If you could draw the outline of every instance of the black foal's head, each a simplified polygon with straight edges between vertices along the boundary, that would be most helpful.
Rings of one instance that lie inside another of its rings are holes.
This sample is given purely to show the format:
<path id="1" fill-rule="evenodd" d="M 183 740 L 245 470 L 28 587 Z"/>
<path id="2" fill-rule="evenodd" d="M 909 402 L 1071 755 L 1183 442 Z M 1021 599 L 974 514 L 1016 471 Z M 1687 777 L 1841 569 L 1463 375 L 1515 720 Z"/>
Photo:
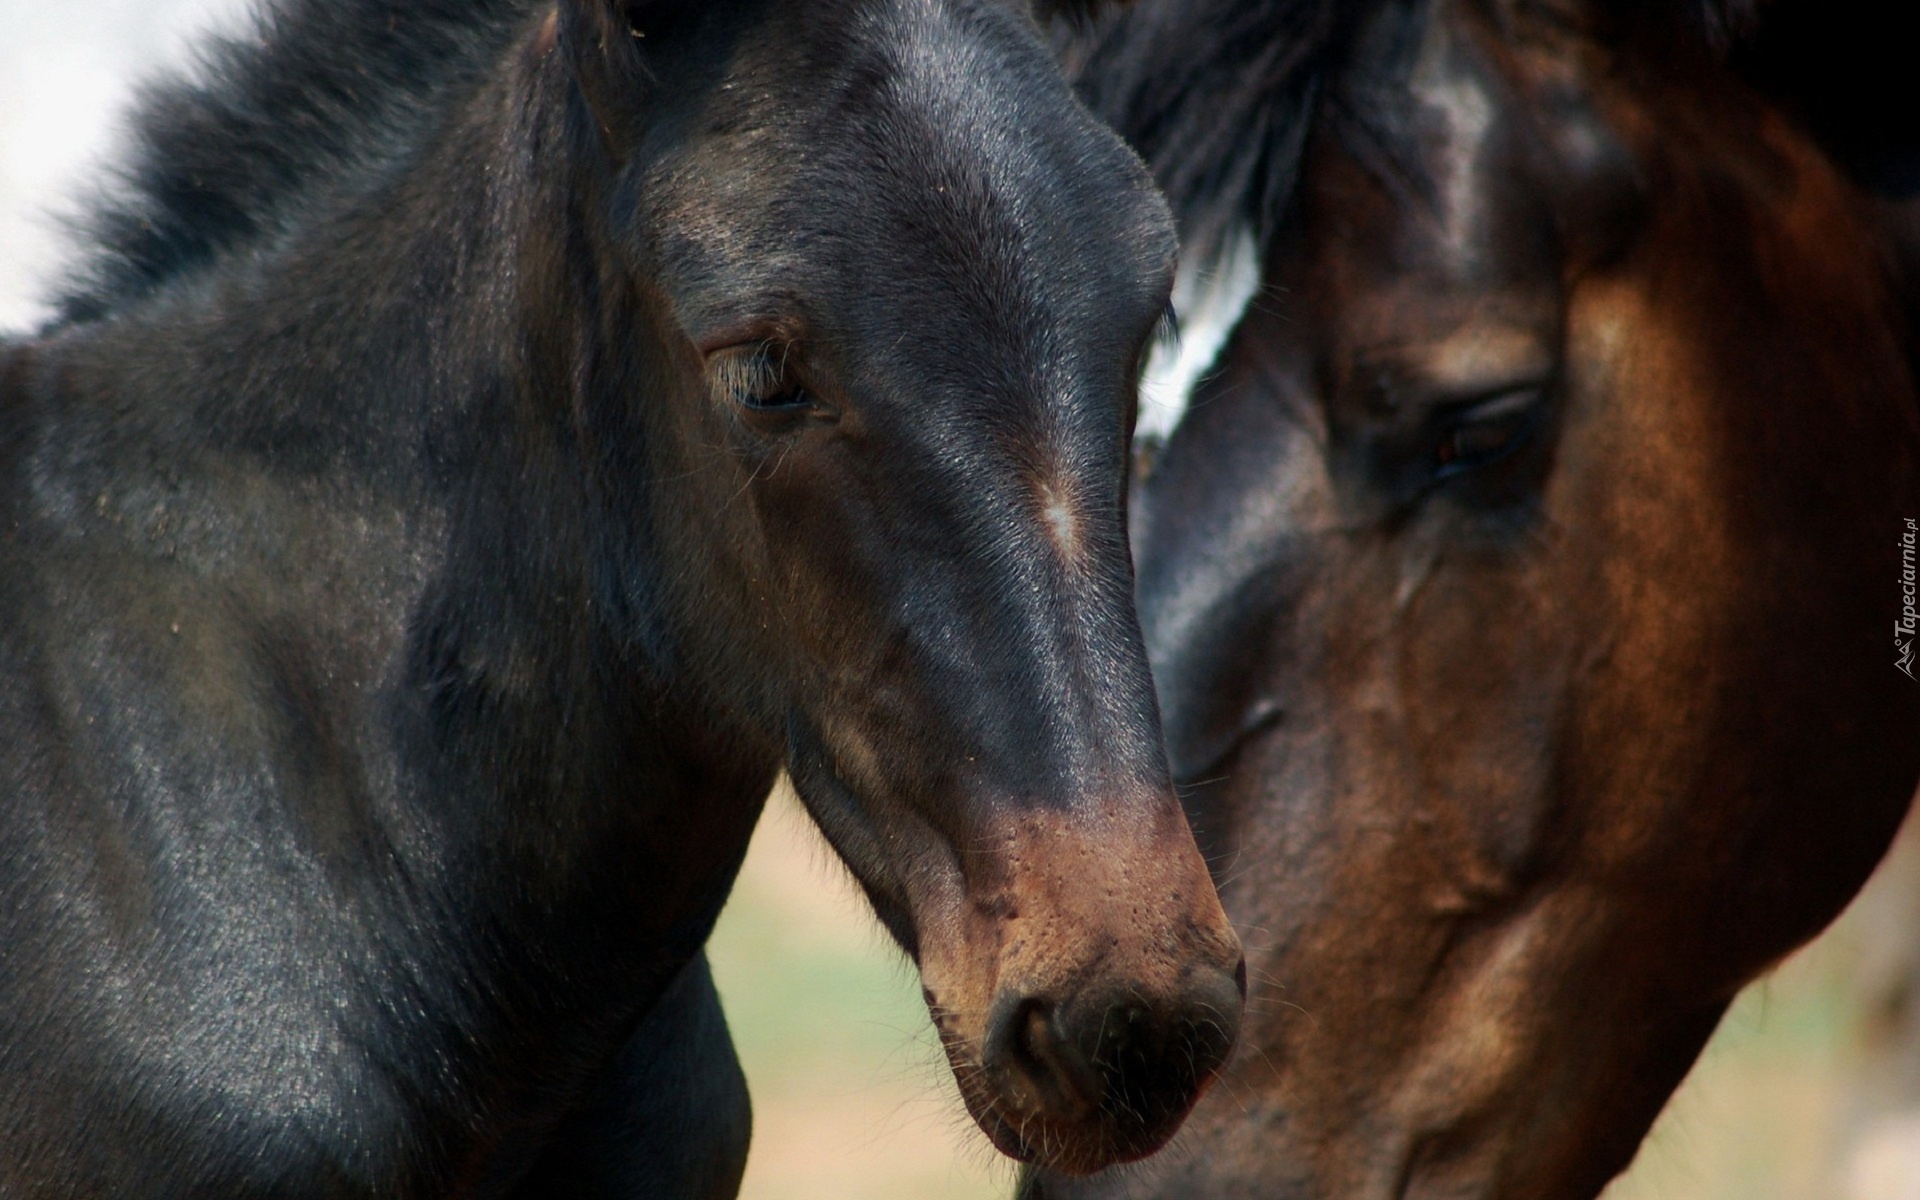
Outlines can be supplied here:
<path id="1" fill-rule="evenodd" d="M 1169 1134 L 1231 1046 L 1239 1015 L 1238 950 L 1171 791 L 1132 595 L 1122 490 L 1138 357 L 1166 302 L 1175 251 L 1169 215 L 1136 158 L 1074 102 L 1022 12 L 996 0 L 839 0 L 830 4 L 564 2 L 553 42 L 578 81 L 574 138 L 599 158 L 579 190 L 602 326 L 581 361 L 612 501 L 655 565 L 626 585 L 641 637 L 718 684 L 708 699 L 783 740 L 797 788 L 919 969 L 968 1104 L 1001 1149 L 1079 1172 L 1149 1152 Z"/>

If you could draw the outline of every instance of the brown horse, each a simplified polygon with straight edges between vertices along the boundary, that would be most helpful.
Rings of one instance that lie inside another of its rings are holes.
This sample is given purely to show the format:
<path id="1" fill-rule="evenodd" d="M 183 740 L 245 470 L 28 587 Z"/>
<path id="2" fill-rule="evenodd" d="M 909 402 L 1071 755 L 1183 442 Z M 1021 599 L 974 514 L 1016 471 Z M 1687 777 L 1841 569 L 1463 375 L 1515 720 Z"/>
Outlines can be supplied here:
<path id="1" fill-rule="evenodd" d="M 1920 688 L 1897 668 L 1903 539 L 1920 513 L 1920 419 L 1895 260 L 1876 205 L 1783 110 L 1741 79 L 1690 14 L 1590 0 L 1443 0 L 1358 6 L 1254 0 L 1145 4 L 1074 42 L 1086 93 L 1149 157 L 1202 255 L 1185 299 L 1254 299 L 1136 491 L 1133 519 L 1143 619 L 1187 807 L 1248 947 L 1255 989 L 1242 1048 L 1173 1146 L 1147 1167 L 1077 1183 L 1042 1174 L 1027 1180 L 1030 1198 L 1591 1197 L 1624 1166 L 1737 990 L 1837 914 L 1887 845 L 1920 775 Z"/>

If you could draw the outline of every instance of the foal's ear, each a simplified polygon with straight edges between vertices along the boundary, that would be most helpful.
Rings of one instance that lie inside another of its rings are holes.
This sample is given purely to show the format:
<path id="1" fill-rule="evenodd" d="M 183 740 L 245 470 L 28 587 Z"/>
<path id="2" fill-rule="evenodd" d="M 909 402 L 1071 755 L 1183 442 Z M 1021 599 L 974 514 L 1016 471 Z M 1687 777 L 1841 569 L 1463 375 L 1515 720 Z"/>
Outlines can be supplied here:
<path id="1" fill-rule="evenodd" d="M 653 79 L 647 65 L 648 41 L 662 42 L 692 22 L 703 8 L 702 0 L 557 0 L 560 43 L 572 66 L 579 88 L 610 152 L 620 161 L 630 145 L 634 119 Z"/>

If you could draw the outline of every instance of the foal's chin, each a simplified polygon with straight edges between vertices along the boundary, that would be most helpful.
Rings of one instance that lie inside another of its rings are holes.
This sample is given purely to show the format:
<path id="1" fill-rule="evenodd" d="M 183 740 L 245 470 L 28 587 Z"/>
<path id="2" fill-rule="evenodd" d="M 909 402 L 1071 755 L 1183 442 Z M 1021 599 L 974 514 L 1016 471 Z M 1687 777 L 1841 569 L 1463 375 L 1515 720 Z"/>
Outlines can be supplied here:
<path id="1" fill-rule="evenodd" d="M 998 1151 L 1022 1163 L 1064 1176 L 1083 1177 L 1148 1157 L 1164 1147 L 1217 1076 L 1211 1071 L 1197 1083 L 1188 1102 L 1175 1109 L 1162 1110 L 1156 1120 L 1142 1120 L 1138 1114 L 1123 1112 L 1098 1112 L 1076 1121 L 1023 1106 L 1018 1088 L 996 1087 L 977 1063 L 969 1066 L 950 1058 L 971 1115 Z"/>

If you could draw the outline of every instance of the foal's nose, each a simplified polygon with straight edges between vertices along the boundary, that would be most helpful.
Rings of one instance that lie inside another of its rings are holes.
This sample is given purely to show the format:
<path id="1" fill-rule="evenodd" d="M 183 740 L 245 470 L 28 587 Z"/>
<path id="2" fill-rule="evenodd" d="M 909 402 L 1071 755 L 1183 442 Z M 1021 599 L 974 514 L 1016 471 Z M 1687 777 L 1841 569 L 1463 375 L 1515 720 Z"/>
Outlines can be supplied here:
<path id="1" fill-rule="evenodd" d="M 1244 963 L 1232 974 L 1209 967 L 1196 970 L 1178 995 L 1154 998 L 1126 986 L 1061 997 L 1004 994 L 996 1004 L 988 1034 L 984 1066 L 1003 1077 L 1028 1115 L 1069 1122 L 1099 1119 L 1120 1157 L 1131 1157 L 1134 1146 L 1142 1153 L 1163 1141 L 1225 1061 L 1234 1044 L 1244 997 Z"/>

